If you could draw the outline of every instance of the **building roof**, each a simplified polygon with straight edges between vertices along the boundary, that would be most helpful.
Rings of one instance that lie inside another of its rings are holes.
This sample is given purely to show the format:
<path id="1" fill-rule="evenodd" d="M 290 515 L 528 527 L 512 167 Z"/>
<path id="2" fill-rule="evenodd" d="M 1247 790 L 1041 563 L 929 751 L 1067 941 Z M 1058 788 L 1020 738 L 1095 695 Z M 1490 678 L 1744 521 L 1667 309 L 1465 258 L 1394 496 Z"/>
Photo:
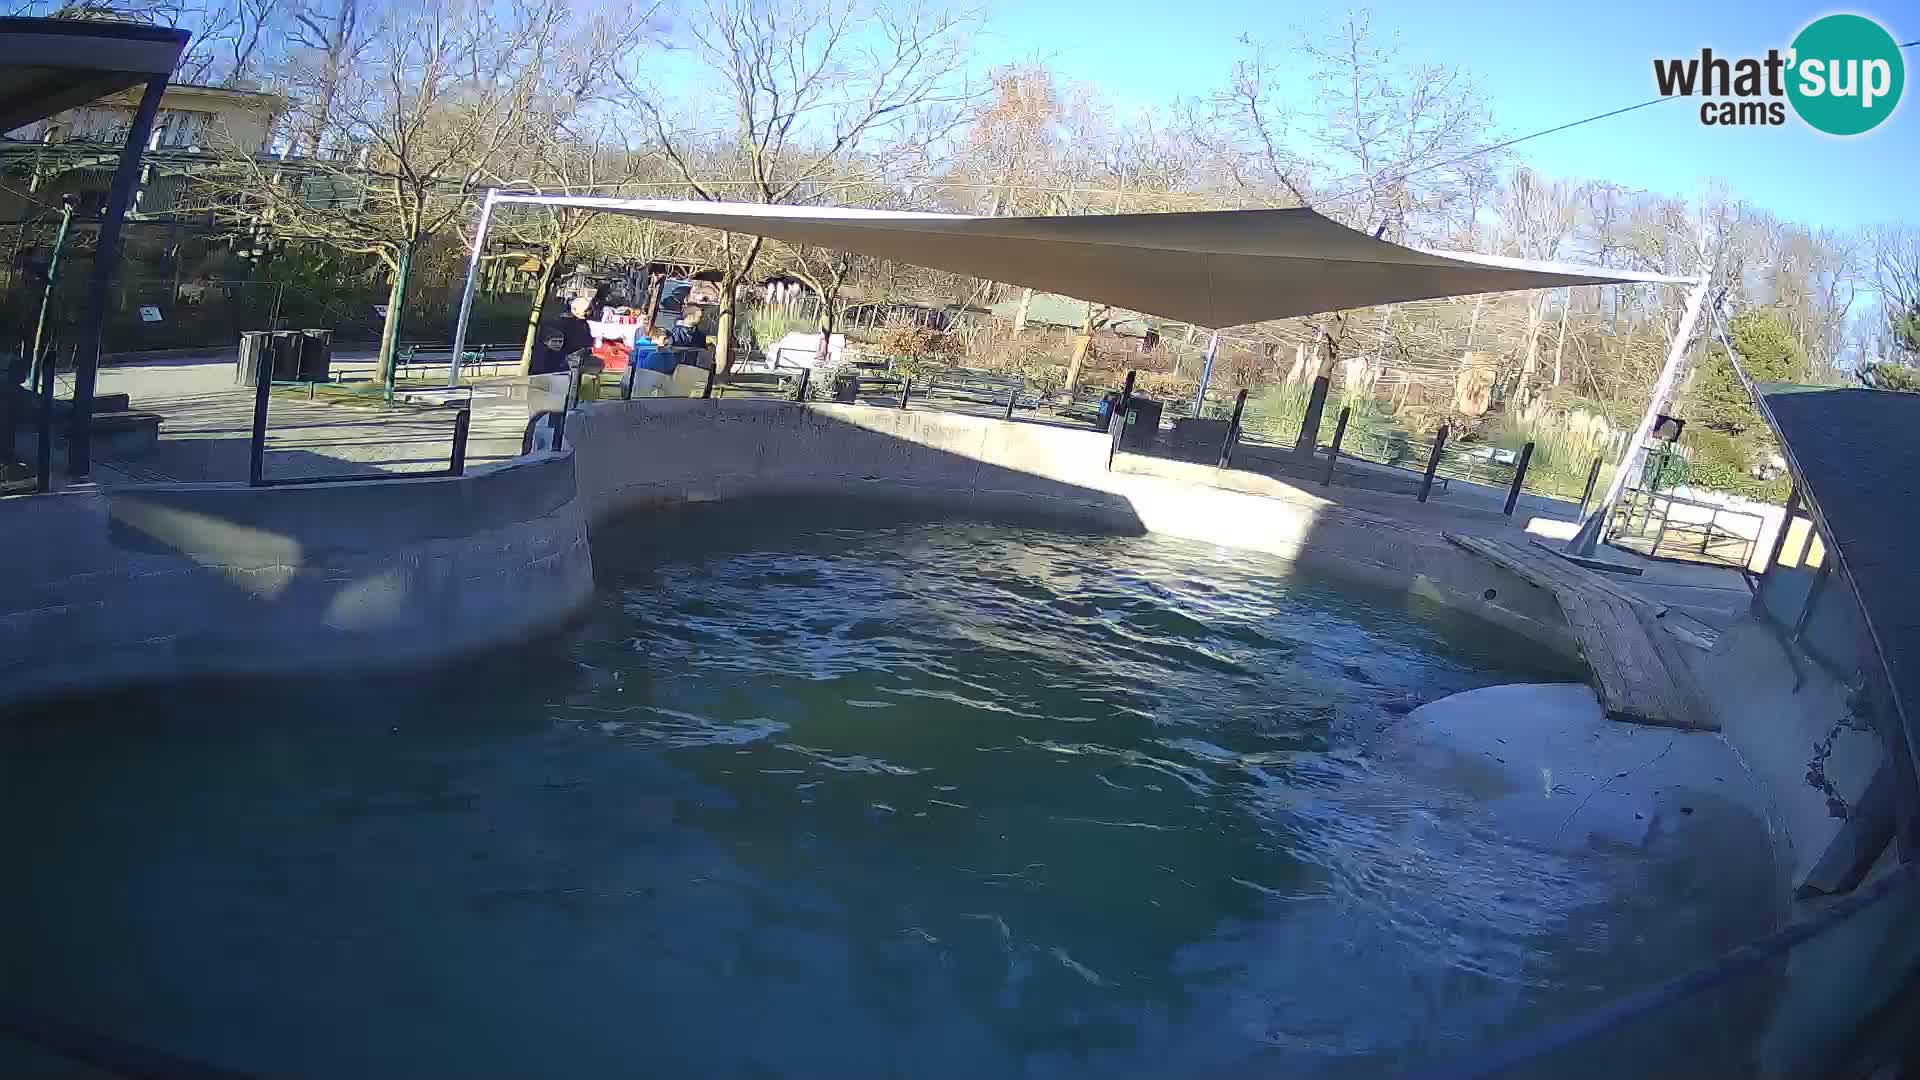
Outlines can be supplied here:
<path id="1" fill-rule="evenodd" d="M 43 118 L 172 73 L 189 36 L 186 31 L 132 24 L 52 19 L 0 18 L 0 97 L 0 131 L 10 131 Z"/>
<path id="2" fill-rule="evenodd" d="M 1672 277 L 1402 247 L 1343 226 L 1309 209 L 1257 210 L 1007 218 L 840 208 L 611 198 L 496 192 L 493 201 L 568 205 L 736 232 L 884 258 L 1031 288 L 1216 329 L 1269 320 L 1424 298 L 1633 281 L 1679 282 Z"/>
<path id="3" fill-rule="evenodd" d="M 1920 394 L 1842 387 L 1763 383 L 1757 387 L 1763 414 L 1778 436 L 1798 488 L 1829 543 L 1836 568 L 1851 580 L 1869 631 L 1885 667 L 1895 703 L 1903 718 L 1913 715 L 1910 703 L 1920 704 L 1920 570 L 1915 561 L 1915 537 L 1920 534 Z"/>

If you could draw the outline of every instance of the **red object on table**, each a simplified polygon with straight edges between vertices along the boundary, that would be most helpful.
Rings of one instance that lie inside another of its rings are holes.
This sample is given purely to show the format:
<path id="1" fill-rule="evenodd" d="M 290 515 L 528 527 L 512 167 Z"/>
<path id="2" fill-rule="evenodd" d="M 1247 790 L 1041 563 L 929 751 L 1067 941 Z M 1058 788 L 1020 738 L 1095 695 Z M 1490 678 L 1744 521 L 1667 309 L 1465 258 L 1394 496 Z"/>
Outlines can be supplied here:
<path id="1" fill-rule="evenodd" d="M 624 343 L 613 340 L 603 340 L 593 348 L 592 355 L 601 361 L 605 371 L 625 371 L 630 363 L 630 350 Z"/>

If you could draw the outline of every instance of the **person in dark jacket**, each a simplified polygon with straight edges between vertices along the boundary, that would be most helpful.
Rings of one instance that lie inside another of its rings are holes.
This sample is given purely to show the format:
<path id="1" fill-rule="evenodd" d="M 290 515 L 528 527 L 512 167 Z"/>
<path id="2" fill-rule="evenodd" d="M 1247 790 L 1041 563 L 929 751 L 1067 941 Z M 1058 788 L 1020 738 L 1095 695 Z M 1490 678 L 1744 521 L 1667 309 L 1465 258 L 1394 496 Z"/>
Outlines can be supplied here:
<path id="1" fill-rule="evenodd" d="M 587 318 L 593 306 L 593 294 L 583 292 L 574 296 L 569 303 L 569 311 L 555 323 L 544 329 L 531 364 L 530 375 L 564 374 L 569 370 L 567 356 L 585 349 L 590 354 L 596 340 Z M 556 334 L 561 338 L 561 347 L 556 350 L 548 344 Z"/>
<path id="2" fill-rule="evenodd" d="M 675 347 L 683 348 L 704 349 L 708 347 L 708 335 L 700 324 L 704 316 L 704 309 L 694 305 L 687 305 L 684 309 L 682 319 L 673 325 L 670 331 L 670 344 Z"/>

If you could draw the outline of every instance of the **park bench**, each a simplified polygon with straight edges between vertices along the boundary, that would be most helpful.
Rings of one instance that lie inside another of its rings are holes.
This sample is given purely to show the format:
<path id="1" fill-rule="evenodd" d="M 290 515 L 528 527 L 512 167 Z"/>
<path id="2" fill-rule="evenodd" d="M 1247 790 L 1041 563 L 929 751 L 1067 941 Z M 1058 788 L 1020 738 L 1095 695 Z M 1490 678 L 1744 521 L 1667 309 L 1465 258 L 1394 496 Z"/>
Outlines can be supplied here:
<path id="1" fill-rule="evenodd" d="M 489 369 L 485 374 L 498 376 L 503 365 L 512 364 L 517 367 L 519 345 L 479 345 L 463 350 L 460 366 L 463 375 L 470 369 L 478 373 L 483 366 Z M 395 375 L 403 374 L 406 368 L 414 366 L 443 368 L 450 362 L 453 352 L 452 346 L 422 343 L 403 345 L 395 361 Z M 498 350 L 512 350 L 511 355 L 501 356 L 491 355 Z"/>

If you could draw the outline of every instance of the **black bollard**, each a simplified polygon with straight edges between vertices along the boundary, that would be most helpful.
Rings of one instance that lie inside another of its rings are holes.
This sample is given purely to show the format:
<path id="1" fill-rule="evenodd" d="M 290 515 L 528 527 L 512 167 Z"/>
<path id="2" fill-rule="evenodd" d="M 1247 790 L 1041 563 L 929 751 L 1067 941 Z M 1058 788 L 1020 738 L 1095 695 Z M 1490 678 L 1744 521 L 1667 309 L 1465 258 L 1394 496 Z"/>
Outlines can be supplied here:
<path id="1" fill-rule="evenodd" d="M 1241 418 L 1248 392 L 1243 388 L 1238 392 L 1230 421 L 1217 462 L 1217 468 L 1228 468 L 1232 451 L 1237 442 L 1240 431 Z"/>
<path id="2" fill-rule="evenodd" d="M 463 475 L 469 435 L 471 416 L 470 408 L 461 408 L 456 415 L 452 441 L 451 459 L 447 475 L 458 477 Z"/>
<path id="3" fill-rule="evenodd" d="M 1351 412 L 1350 407 L 1343 407 L 1338 415 L 1335 432 L 1329 449 L 1327 462 L 1323 480 L 1323 486 L 1331 486 L 1334 478 L 1337 461 Z"/>
<path id="4" fill-rule="evenodd" d="M 1511 518 L 1515 510 L 1518 499 L 1522 492 L 1524 480 L 1535 446 L 1534 442 L 1528 442 L 1523 447 L 1516 467 L 1516 471 L 1508 493 L 1503 513 Z"/>
<path id="5" fill-rule="evenodd" d="M 1597 455 L 1590 469 L 1576 517 L 1577 520 L 1585 521 L 1587 507 L 1591 499 L 1604 459 Z"/>
<path id="6" fill-rule="evenodd" d="M 1427 501 L 1449 434 L 1448 426 L 1443 424 L 1436 431 L 1432 450 L 1418 495 L 1418 501 L 1422 503 Z"/>
<path id="7" fill-rule="evenodd" d="M 264 480 L 264 458 L 270 395 L 273 379 L 273 357 L 269 356 L 256 372 L 256 380 L 253 422 L 250 446 L 249 486 L 261 486 Z"/>

